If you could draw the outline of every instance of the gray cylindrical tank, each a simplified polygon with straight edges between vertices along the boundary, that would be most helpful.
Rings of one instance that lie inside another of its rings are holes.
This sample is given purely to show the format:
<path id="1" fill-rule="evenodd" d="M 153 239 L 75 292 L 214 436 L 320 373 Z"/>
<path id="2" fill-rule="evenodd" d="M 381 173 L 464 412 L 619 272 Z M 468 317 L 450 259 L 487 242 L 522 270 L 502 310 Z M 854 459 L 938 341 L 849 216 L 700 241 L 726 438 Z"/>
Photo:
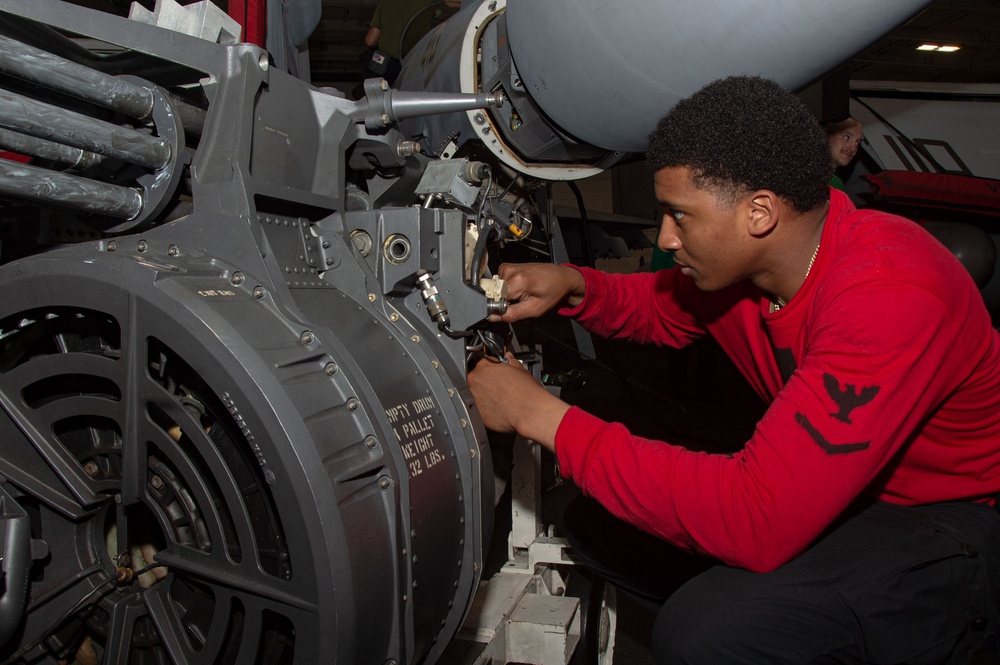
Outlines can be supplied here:
<path id="1" fill-rule="evenodd" d="M 573 137 L 610 150 L 643 151 L 645 139 L 657 121 L 675 103 L 714 79 L 735 74 L 764 75 L 791 89 L 798 89 L 847 59 L 894 28 L 924 6 L 929 0 L 838 0 L 834 2 L 788 0 L 508 0 L 507 7 L 508 32 L 514 61 L 530 95 L 554 122 Z"/>

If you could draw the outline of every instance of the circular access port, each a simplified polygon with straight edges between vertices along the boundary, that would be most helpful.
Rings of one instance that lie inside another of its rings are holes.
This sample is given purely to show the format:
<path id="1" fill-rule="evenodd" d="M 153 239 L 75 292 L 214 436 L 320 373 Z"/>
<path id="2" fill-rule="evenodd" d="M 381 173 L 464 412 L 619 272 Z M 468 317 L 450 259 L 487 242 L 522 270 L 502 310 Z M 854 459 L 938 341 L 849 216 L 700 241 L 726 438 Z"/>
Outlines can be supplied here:
<path id="1" fill-rule="evenodd" d="M 404 263 L 410 256 L 412 249 L 410 241 L 405 235 L 399 234 L 393 234 L 386 238 L 383 247 L 383 252 L 386 259 L 391 263 L 396 265 Z"/>

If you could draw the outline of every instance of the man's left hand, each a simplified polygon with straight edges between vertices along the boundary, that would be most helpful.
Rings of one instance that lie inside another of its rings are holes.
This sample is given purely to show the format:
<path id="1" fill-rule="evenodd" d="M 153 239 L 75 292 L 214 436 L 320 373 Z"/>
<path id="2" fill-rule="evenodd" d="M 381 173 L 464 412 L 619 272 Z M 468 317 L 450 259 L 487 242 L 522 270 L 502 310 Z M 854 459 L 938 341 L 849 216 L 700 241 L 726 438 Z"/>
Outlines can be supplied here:
<path id="1" fill-rule="evenodd" d="M 554 451 L 555 433 L 569 406 L 542 386 L 512 355 L 508 354 L 505 362 L 493 357 L 483 357 L 468 374 L 468 383 L 486 427 L 497 432 L 515 432 Z"/>

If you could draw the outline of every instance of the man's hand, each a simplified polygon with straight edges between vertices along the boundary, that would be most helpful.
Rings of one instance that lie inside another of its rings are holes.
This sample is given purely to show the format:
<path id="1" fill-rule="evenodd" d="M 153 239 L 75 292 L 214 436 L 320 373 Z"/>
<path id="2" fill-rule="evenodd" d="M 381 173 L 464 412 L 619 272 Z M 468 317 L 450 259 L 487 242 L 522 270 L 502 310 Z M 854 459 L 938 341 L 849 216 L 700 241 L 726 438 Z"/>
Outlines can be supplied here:
<path id="1" fill-rule="evenodd" d="M 499 432 L 515 432 L 554 451 L 555 434 L 563 417 L 570 407 L 546 389 L 509 354 L 506 362 L 490 357 L 483 357 L 468 374 L 468 383 L 487 429 Z"/>
<path id="2" fill-rule="evenodd" d="M 509 305 L 506 312 L 498 317 L 493 315 L 492 320 L 511 322 L 538 317 L 557 306 L 567 306 L 574 307 L 582 301 L 585 293 L 585 282 L 581 273 L 574 268 L 548 263 L 508 263 L 500 266 L 498 276 L 506 282 Z"/>

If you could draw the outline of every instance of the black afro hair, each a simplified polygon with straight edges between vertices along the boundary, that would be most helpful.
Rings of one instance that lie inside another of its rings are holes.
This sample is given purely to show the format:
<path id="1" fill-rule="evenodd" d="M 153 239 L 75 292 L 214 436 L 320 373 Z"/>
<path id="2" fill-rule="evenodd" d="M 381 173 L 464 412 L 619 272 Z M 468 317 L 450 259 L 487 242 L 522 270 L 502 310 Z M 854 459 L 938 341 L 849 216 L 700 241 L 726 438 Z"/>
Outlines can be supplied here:
<path id="1" fill-rule="evenodd" d="M 833 166 L 825 135 L 818 122 L 798 98 L 772 80 L 749 76 L 733 76 L 710 83 L 688 98 L 681 101 L 661 119 L 647 141 L 646 162 L 654 172 L 668 166 L 691 168 L 696 186 L 715 188 L 733 203 L 739 195 L 762 189 L 772 190 L 800 213 L 817 208 L 828 199 L 828 183 L 833 173 Z"/>

